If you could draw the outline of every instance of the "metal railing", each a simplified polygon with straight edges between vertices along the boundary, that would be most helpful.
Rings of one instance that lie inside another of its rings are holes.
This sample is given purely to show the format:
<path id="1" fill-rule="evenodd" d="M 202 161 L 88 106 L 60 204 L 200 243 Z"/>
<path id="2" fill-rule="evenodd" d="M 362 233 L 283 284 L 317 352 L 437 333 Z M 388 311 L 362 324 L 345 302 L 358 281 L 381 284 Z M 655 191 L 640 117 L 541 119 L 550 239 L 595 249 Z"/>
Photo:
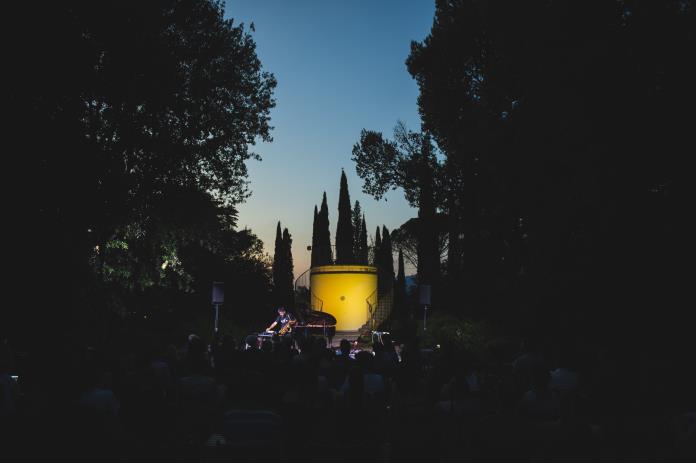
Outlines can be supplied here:
<path id="1" fill-rule="evenodd" d="M 367 313 L 367 318 L 370 329 L 374 331 L 376 324 L 376 310 L 378 302 L 378 290 L 374 290 L 366 299 Z"/>
<path id="2" fill-rule="evenodd" d="M 299 291 L 297 290 L 302 287 L 306 288 L 310 288 L 310 274 L 311 268 L 309 268 L 301 274 L 295 279 L 294 287 L 295 291 Z"/>
<path id="3" fill-rule="evenodd" d="M 296 304 L 300 305 L 303 304 L 309 306 L 306 308 L 313 310 L 323 311 L 323 300 L 315 295 L 311 290 L 310 280 L 311 272 L 311 268 L 305 271 L 296 278 L 294 286 L 296 299 Z"/>
<path id="4" fill-rule="evenodd" d="M 393 284 L 378 285 L 378 289 L 372 292 L 366 301 L 368 320 L 366 325 L 373 331 L 377 329 L 390 316 L 393 304 Z"/>

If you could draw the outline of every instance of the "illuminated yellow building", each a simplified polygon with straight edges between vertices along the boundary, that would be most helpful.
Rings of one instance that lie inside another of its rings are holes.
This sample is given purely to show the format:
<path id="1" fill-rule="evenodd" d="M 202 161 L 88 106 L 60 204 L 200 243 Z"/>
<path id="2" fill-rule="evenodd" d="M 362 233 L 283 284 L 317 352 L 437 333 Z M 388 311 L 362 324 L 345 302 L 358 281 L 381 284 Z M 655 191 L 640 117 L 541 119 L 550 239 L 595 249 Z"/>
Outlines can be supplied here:
<path id="1" fill-rule="evenodd" d="M 368 298 L 374 298 L 376 293 L 378 280 L 376 267 L 356 265 L 326 265 L 312 268 L 310 272 L 310 284 L 312 296 L 311 306 L 313 310 L 322 310 L 333 315 L 337 319 L 336 331 L 342 331 L 359 330 L 369 319 Z"/>

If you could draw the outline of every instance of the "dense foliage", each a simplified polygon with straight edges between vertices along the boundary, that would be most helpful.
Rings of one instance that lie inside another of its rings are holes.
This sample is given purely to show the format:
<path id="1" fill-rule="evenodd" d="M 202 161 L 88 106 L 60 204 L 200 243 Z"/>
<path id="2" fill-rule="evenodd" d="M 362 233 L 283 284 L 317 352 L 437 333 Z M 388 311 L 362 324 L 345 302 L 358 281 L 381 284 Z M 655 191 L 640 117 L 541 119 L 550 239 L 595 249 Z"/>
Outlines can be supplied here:
<path id="1" fill-rule="evenodd" d="M 379 200 L 389 189 L 402 188 L 407 200 L 412 206 L 418 207 L 419 222 L 416 232 L 417 240 L 417 254 L 420 264 L 417 269 L 419 281 L 424 284 L 438 283 L 440 271 L 437 256 L 437 230 L 428 224 L 435 223 L 437 205 L 442 201 L 438 196 L 442 190 L 440 183 L 442 167 L 430 138 L 427 134 L 409 131 L 402 122 L 398 122 L 394 130 L 394 139 L 386 139 L 380 132 L 362 129 L 359 141 L 352 148 L 352 158 L 356 163 L 356 171 L 363 180 L 363 191 Z"/>
<path id="2" fill-rule="evenodd" d="M 655 307 L 672 311 L 683 294 L 682 271 L 672 257 L 683 247 L 684 237 L 679 231 L 687 185 L 682 174 L 686 153 L 693 151 L 693 139 L 687 135 L 693 122 L 694 86 L 694 13 L 691 1 L 551 2 L 503 2 L 458 0 L 437 2 L 432 32 L 423 42 L 414 42 L 407 66 L 420 87 L 419 106 L 425 130 L 431 133 L 446 157 L 443 208 L 450 216 L 450 250 L 460 251 L 461 261 L 448 263 L 453 284 L 465 292 L 468 307 L 477 306 L 501 313 L 499 307 L 511 307 L 513 315 L 575 330 L 596 328 L 598 318 L 609 331 L 627 322 L 646 328 L 648 320 L 636 316 L 633 309 Z"/>
<path id="3" fill-rule="evenodd" d="M 51 289 L 38 295 L 39 307 L 54 307 L 45 311 L 56 328 L 64 325 L 70 311 L 81 321 L 111 305 L 130 313 L 134 299 L 151 308 L 178 298 L 148 298 L 145 293 L 179 292 L 203 294 L 209 299 L 208 269 L 198 271 L 190 250 L 196 248 L 224 264 L 226 274 L 253 268 L 259 282 L 268 279 L 268 270 L 256 238 L 248 231 L 236 232 L 236 204 L 248 197 L 246 161 L 259 157 L 249 149 L 257 139 L 270 140 L 269 112 L 273 105 L 274 76 L 262 70 L 253 39 L 245 27 L 224 19 L 221 2 L 168 0 L 155 2 L 78 3 L 53 2 L 42 6 L 38 15 L 32 5 L 15 2 L 6 12 L 12 37 L 21 44 L 7 48 L 8 112 L 12 115 L 10 131 L 15 142 L 12 170 L 18 174 L 17 224 L 15 242 L 21 250 L 15 275 L 27 284 L 17 289 L 27 291 L 39 284 Z"/>

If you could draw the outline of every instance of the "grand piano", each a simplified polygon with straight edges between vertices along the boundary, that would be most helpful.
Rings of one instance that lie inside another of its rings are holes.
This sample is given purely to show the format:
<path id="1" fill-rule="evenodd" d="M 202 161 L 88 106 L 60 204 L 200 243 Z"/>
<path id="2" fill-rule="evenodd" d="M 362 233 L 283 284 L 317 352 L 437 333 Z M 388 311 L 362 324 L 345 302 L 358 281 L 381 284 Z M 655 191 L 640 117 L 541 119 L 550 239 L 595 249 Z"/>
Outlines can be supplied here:
<path id="1" fill-rule="evenodd" d="M 326 312 L 313 310 L 305 306 L 297 306 L 296 313 L 297 323 L 294 328 L 295 333 L 305 336 L 317 335 L 326 337 L 330 343 L 336 332 L 336 318 L 332 315 Z"/>
<path id="2" fill-rule="evenodd" d="M 330 345 L 336 331 L 336 318 L 332 315 L 326 312 L 313 310 L 305 305 L 299 305 L 293 312 L 297 321 L 293 328 L 294 337 L 324 336 Z M 275 334 L 262 332 L 257 334 L 259 341 L 263 338 L 272 338 Z"/>

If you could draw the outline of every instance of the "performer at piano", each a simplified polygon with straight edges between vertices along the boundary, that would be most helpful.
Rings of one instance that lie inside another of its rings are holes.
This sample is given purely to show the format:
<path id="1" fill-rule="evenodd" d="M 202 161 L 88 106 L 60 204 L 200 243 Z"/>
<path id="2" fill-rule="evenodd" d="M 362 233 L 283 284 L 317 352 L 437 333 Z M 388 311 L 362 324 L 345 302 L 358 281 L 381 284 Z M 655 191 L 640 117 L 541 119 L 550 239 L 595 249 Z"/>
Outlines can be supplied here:
<path id="1" fill-rule="evenodd" d="M 291 336 L 292 328 L 296 321 L 295 317 L 282 306 L 277 308 L 278 315 L 271 325 L 265 331 L 269 333 L 275 332 L 276 327 L 278 327 L 278 334 L 282 336 Z"/>

